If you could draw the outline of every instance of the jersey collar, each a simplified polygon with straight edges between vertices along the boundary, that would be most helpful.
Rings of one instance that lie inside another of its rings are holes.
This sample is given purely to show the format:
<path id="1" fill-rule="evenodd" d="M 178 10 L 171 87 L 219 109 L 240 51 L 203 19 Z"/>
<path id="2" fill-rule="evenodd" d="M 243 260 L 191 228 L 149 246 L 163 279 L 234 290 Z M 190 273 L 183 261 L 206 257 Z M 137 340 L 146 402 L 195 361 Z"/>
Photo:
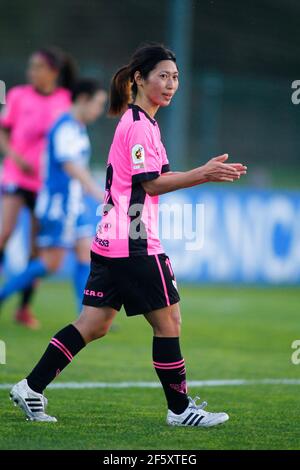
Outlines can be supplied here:
<path id="1" fill-rule="evenodd" d="M 132 109 L 136 109 L 144 114 L 150 122 L 154 125 L 156 125 L 156 120 L 155 120 L 149 116 L 149 114 L 139 106 L 134 104 L 128 104 L 128 107 Z"/>

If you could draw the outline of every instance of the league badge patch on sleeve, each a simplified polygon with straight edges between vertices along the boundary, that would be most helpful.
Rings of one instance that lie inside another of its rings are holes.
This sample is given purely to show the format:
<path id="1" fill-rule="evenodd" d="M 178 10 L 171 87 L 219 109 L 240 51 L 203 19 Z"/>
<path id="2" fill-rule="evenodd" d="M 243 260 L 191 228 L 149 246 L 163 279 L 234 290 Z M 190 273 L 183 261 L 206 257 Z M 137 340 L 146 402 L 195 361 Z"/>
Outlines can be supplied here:
<path id="1" fill-rule="evenodd" d="M 131 154 L 132 160 L 134 165 L 134 169 L 137 169 L 144 168 L 145 156 L 145 151 L 143 146 L 139 144 L 137 144 L 132 147 Z"/>

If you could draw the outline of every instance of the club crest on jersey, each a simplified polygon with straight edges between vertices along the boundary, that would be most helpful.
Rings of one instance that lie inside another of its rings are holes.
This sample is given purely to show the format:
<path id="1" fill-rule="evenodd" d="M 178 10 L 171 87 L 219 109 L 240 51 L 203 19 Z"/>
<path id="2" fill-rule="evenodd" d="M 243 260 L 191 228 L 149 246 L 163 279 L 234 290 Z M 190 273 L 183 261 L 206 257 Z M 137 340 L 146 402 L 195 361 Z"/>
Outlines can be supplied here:
<path id="1" fill-rule="evenodd" d="M 136 144 L 136 145 L 132 147 L 131 154 L 132 160 L 134 165 L 134 169 L 144 168 L 145 155 L 145 151 L 143 146 L 139 144 Z"/>

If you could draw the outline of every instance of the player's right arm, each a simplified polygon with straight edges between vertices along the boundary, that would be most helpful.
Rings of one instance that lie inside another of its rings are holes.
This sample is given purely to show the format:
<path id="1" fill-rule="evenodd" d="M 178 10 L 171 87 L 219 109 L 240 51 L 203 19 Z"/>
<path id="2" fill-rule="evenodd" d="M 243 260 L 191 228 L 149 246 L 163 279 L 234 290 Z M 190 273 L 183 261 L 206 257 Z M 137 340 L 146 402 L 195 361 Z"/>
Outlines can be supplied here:
<path id="1" fill-rule="evenodd" d="M 0 149 L 3 154 L 8 154 L 10 150 L 9 147 L 9 139 L 10 133 L 9 129 L 3 128 L 5 127 L 0 127 Z"/>
<path id="2" fill-rule="evenodd" d="M 10 143 L 10 135 L 11 129 L 15 124 L 16 119 L 18 114 L 18 100 L 21 99 L 20 93 L 21 91 L 20 87 L 15 87 L 10 90 L 7 95 L 6 104 L 1 113 L 0 120 L 0 148 L 3 153 L 11 158 L 24 173 L 28 174 L 32 174 L 33 168 L 23 157 L 18 154 L 11 148 Z"/>
<path id="3" fill-rule="evenodd" d="M 23 173 L 27 174 L 31 174 L 33 173 L 33 169 L 31 165 L 27 162 L 11 148 L 9 143 L 10 139 L 10 131 L 9 129 L 1 128 L 0 126 L 0 148 L 4 155 L 9 155 L 12 160 L 14 160 L 17 165 L 21 170 Z"/>
<path id="4" fill-rule="evenodd" d="M 99 202 L 103 200 L 104 195 L 103 193 L 94 180 L 89 170 L 83 166 L 80 160 L 81 148 L 81 137 L 78 133 L 78 128 L 69 122 L 67 122 L 60 125 L 54 134 L 53 141 L 55 158 L 62 166 L 65 172 L 71 177 L 79 181 L 83 187 L 84 191 L 90 194 Z"/>
<path id="5" fill-rule="evenodd" d="M 65 171 L 73 178 L 79 180 L 83 187 L 84 191 L 92 195 L 98 202 L 102 202 L 104 198 L 104 194 L 102 190 L 98 187 L 90 173 L 87 169 L 82 167 L 75 163 L 71 162 L 66 162 L 63 166 Z"/>
<path id="6" fill-rule="evenodd" d="M 154 196 L 163 194 L 185 188 L 187 188 L 209 182 L 232 182 L 239 179 L 241 175 L 246 175 L 247 167 L 239 163 L 225 163 L 228 158 L 227 154 L 212 158 L 204 165 L 186 172 L 175 172 L 165 173 L 157 178 L 150 181 L 142 182 L 143 188 L 150 196 Z"/>

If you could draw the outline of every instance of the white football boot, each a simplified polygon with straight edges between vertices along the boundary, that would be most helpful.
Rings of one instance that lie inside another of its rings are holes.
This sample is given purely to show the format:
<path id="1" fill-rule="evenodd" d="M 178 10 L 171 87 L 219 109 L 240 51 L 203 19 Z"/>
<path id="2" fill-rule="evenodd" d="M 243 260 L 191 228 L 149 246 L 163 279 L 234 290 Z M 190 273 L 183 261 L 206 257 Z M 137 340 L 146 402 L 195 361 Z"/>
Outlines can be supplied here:
<path id="1" fill-rule="evenodd" d="M 174 426 L 184 426 L 205 427 L 209 427 L 217 425 L 222 423 L 228 420 L 229 418 L 228 414 L 223 412 L 216 413 L 204 411 L 204 409 L 207 404 L 206 402 L 201 403 L 200 405 L 196 405 L 196 401 L 199 400 L 199 397 L 195 397 L 195 399 L 188 397 L 189 401 L 189 405 L 183 413 L 178 415 L 169 410 L 167 416 L 167 424 Z"/>
<path id="2" fill-rule="evenodd" d="M 10 394 L 10 398 L 14 403 L 15 406 L 19 406 L 25 413 L 27 417 L 27 420 L 33 421 L 46 422 L 57 422 L 57 418 L 47 415 L 45 412 L 48 402 L 44 395 L 34 391 L 29 387 L 26 378 L 12 387 Z"/>

